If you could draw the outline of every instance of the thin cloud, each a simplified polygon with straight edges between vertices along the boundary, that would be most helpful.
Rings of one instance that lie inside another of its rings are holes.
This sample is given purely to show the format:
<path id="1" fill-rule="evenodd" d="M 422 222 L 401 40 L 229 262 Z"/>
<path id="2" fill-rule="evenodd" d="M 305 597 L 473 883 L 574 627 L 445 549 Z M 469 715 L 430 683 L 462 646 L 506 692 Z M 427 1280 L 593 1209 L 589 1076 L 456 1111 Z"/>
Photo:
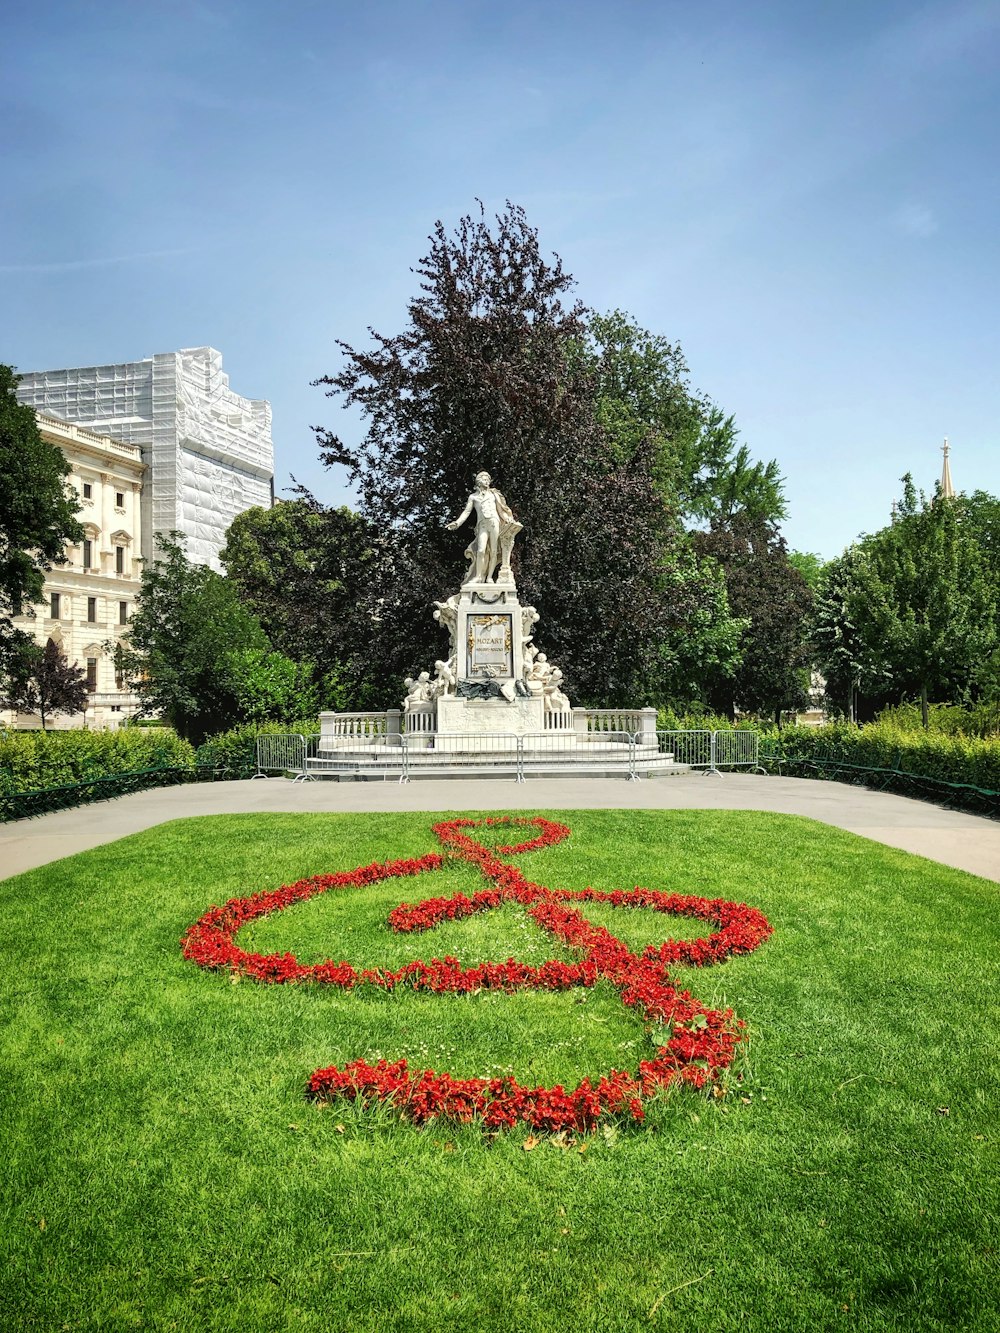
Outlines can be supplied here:
<path id="1" fill-rule="evenodd" d="M 897 229 L 907 235 L 920 239 L 927 239 L 937 233 L 939 226 L 937 218 L 929 208 L 920 204 L 910 203 L 901 207 L 893 216 L 893 222 Z"/>
<path id="2" fill-rule="evenodd" d="M 12 264 L 0 264 L 0 273 L 14 274 L 23 273 L 55 273 L 102 268 L 194 253 L 191 247 L 132 253 L 88 259 Z"/>

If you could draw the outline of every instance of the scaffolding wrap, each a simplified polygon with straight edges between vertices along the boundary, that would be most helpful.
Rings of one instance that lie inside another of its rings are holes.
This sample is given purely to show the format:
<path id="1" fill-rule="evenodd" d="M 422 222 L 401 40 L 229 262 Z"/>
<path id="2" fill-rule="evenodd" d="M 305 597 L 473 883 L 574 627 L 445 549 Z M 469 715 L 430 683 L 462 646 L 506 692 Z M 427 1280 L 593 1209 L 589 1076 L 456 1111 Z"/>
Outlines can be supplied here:
<path id="1" fill-rule="evenodd" d="M 219 568 L 218 556 L 228 527 L 236 515 L 253 506 L 270 507 L 273 482 L 273 452 L 270 404 L 234 393 L 222 368 L 222 355 L 213 348 L 203 347 L 156 355 L 138 362 L 27 373 L 18 387 L 18 399 L 44 413 L 76 423 L 123 443 L 138 445 L 149 470 L 143 492 L 143 557 L 153 557 L 153 534 L 178 529 L 187 537 L 187 553 L 192 560 Z"/>

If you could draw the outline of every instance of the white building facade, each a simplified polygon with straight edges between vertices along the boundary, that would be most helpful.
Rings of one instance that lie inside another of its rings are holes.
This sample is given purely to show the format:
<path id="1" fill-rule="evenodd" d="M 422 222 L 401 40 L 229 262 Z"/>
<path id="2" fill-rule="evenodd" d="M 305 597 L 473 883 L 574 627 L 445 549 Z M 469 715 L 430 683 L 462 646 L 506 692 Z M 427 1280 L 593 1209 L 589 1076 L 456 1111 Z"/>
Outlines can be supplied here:
<path id="1" fill-rule="evenodd" d="M 114 645 L 126 631 L 140 586 L 142 534 L 142 497 L 145 469 L 139 447 L 103 437 L 87 429 L 38 414 L 38 425 L 43 439 L 61 449 L 70 464 L 69 482 L 81 500 L 78 518 L 85 532 L 82 542 L 66 547 L 67 563 L 53 567 L 46 576 L 44 601 L 34 608 L 36 615 L 17 618 L 14 623 L 43 646 L 51 637 L 68 659 L 86 671 L 89 703 L 85 715 L 57 716 L 48 725 L 59 728 L 75 727 L 114 728 L 137 711 L 138 698 L 127 692 L 116 670 Z M 30 730 L 41 725 L 36 714 L 0 713 L 3 725 Z"/>
<path id="2" fill-rule="evenodd" d="M 186 552 L 191 560 L 219 569 L 218 553 L 224 545 L 226 528 L 238 514 L 253 506 L 271 507 L 273 499 L 273 452 L 270 403 L 243 397 L 230 388 L 219 351 L 205 347 L 155 355 L 137 362 L 23 373 L 17 392 L 18 399 L 36 410 L 138 449 L 146 471 L 142 509 L 142 540 L 136 551 L 148 560 L 154 556 L 154 535 L 177 529 L 187 537 Z"/>

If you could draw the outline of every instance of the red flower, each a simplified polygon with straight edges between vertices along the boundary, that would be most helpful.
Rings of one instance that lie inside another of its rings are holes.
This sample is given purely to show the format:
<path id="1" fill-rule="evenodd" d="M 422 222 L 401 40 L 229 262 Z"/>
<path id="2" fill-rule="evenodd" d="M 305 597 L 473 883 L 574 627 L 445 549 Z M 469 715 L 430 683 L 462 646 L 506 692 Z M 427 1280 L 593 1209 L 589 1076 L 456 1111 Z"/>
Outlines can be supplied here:
<path id="1" fill-rule="evenodd" d="M 529 820 L 505 816 L 484 820 L 486 825 L 534 826 L 540 832 L 528 841 L 488 848 L 463 832 L 482 823 L 460 818 L 433 826 L 446 852 L 476 866 L 491 885 L 470 897 L 460 894 L 401 904 L 388 915 L 392 930 L 403 933 L 426 931 L 445 920 L 455 920 L 514 901 L 524 905 L 535 922 L 582 956 L 572 964 L 553 959 L 537 967 L 511 959 L 465 967 L 454 957 L 414 960 L 398 969 L 357 969 L 349 962 L 302 965 L 292 954 L 254 955 L 239 949 L 234 938 L 245 923 L 329 890 L 360 886 L 439 869 L 446 861 L 441 854 L 372 865 L 336 875 L 322 875 L 212 908 L 188 929 L 182 941 L 183 955 L 205 968 L 222 969 L 266 983 L 316 982 L 348 989 L 361 985 L 464 994 L 481 990 L 566 989 L 606 980 L 616 988 L 623 1003 L 664 1029 L 665 1043 L 632 1074 L 614 1069 L 593 1083 L 585 1078 L 575 1089 L 524 1087 L 514 1080 L 460 1079 L 428 1070 L 410 1071 L 406 1061 L 368 1063 L 360 1059 L 312 1073 L 307 1094 L 318 1101 L 336 1098 L 390 1103 L 415 1124 L 441 1116 L 464 1122 L 478 1117 L 490 1128 L 511 1127 L 521 1121 L 543 1131 L 591 1130 L 602 1115 L 644 1116 L 642 1101 L 678 1080 L 703 1088 L 731 1063 L 743 1024 L 729 1011 L 710 1010 L 672 983 L 666 964 L 706 965 L 755 950 L 772 932 L 764 914 L 746 905 L 636 887 L 629 891 L 553 890 L 530 881 L 501 858 L 557 843 L 569 836 L 568 827 L 539 817 Z M 717 929 L 704 939 L 648 945 L 638 957 L 604 927 L 594 925 L 569 902 L 607 902 L 620 909 L 641 908 L 714 922 Z"/>

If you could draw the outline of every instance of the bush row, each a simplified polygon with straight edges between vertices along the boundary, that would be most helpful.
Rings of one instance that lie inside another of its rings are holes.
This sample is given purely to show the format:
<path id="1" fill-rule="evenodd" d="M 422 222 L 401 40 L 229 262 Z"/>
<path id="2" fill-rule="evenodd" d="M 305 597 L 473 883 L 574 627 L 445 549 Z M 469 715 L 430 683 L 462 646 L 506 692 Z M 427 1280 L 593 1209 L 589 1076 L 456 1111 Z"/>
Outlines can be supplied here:
<path id="1" fill-rule="evenodd" d="M 91 731 L 85 730 L 8 732 L 0 735 L 0 793 L 7 794 L 37 790 L 84 782 L 120 773 L 169 768 L 193 769 L 195 760 L 193 747 L 167 727 L 146 729 L 124 729 L 116 731 Z"/>
<path id="2" fill-rule="evenodd" d="M 915 732 L 882 721 L 860 728 L 845 724 L 834 724 L 818 728 L 794 727 L 762 736 L 761 753 L 774 763 L 780 760 L 832 760 L 867 768 L 899 771 L 942 782 L 968 785 L 992 792 L 1000 792 L 1000 737 L 978 738 L 932 732 Z"/>
<path id="3" fill-rule="evenodd" d="M 319 732 L 319 721 L 313 718 L 290 724 L 277 723 L 245 724 L 210 738 L 199 747 L 196 753 L 197 767 L 235 778 L 251 776 L 256 770 L 255 744 L 259 735 L 300 734 L 307 736 Z"/>

